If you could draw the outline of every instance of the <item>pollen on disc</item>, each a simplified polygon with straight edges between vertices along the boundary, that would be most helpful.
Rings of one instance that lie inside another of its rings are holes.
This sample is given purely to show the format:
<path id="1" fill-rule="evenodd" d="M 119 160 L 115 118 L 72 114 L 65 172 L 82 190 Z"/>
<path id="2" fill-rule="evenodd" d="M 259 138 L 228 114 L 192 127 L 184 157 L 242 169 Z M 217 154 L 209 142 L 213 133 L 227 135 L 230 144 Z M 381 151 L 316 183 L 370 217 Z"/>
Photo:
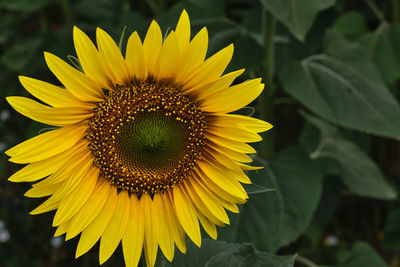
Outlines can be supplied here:
<path id="1" fill-rule="evenodd" d="M 116 90 L 111 92 L 96 108 L 95 113 L 90 119 L 86 137 L 89 141 L 89 147 L 94 159 L 94 165 L 98 167 L 102 176 L 121 190 L 127 190 L 131 193 L 141 194 L 145 192 L 153 194 L 167 189 L 187 178 L 194 166 L 196 161 L 200 159 L 205 140 L 204 131 L 206 127 L 205 117 L 197 105 L 186 96 L 180 94 L 178 89 L 171 85 L 156 84 L 151 82 L 144 82 L 140 84 L 132 84 L 128 86 L 117 86 Z"/>

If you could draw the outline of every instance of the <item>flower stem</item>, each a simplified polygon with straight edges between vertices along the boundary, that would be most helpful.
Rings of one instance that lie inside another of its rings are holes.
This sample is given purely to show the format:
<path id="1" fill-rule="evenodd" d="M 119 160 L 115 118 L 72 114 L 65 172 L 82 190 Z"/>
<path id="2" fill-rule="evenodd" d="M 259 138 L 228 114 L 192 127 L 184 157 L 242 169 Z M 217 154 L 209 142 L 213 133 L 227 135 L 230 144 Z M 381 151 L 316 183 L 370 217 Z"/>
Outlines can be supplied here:
<path id="1" fill-rule="evenodd" d="M 392 21 L 395 23 L 399 23 L 400 21 L 400 1 L 398 0 L 392 0 L 392 5 L 393 3 L 392 10 Z"/>
<path id="2" fill-rule="evenodd" d="M 268 122 L 272 122 L 274 115 L 273 102 L 274 104 L 275 87 L 273 83 L 274 73 L 274 38 L 276 25 L 276 21 L 273 15 L 269 11 L 265 11 L 264 43 L 265 50 L 264 73 L 264 81 L 266 84 L 264 91 L 260 99 L 260 111 L 262 119 Z M 274 136 L 272 130 L 264 134 L 263 149 L 263 154 L 266 159 L 270 158 L 274 151 Z"/>
<path id="3" fill-rule="evenodd" d="M 301 263 L 306 266 L 311 267 L 317 267 L 319 266 L 307 258 L 304 257 L 300 255 L 297 255 L 296 260 L 297 262 Z"/>
<path id="4" fill-rule="evenodd" d="M 61 0 L 61 5 L 63 12 L 66 25 L 67 25 L 72 28 L 74 19 L 73 17 L 72 10 L 70 4 L 68 0 Z"/>
<path id="5" fill-rule="evenodd" d="M 371 0 L 364 0 L 364 1 L 375 15 L 381 23 L 385 24 L 386 22 L 386 21 L 385 17 L 383 13 L 379 8 L 375 2 Z"/>

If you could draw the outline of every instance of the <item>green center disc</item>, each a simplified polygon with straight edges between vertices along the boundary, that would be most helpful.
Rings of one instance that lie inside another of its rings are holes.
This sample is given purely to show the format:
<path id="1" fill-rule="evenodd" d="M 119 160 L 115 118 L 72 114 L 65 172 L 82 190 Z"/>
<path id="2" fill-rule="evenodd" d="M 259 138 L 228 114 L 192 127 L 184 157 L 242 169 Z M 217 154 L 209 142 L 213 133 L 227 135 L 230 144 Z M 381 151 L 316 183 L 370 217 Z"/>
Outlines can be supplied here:
<path id="1" fill-rule="evenodd" d="M 154 111 L 154 112 L 138 114 L 137 118 L 128 125 L 121 131 L 120 135 L 116 136 L 116 148 L 119 152 L 123 161 L 132 163 L 138 167 L 149 169 L 156 171 L 164 171 L 167 169 L 175 167 L 184 152 L 189 141 L 188 138 L 189 136 L 187 128 L 184 124 L 172 117 L 168 117 L 160 112 Z"/>

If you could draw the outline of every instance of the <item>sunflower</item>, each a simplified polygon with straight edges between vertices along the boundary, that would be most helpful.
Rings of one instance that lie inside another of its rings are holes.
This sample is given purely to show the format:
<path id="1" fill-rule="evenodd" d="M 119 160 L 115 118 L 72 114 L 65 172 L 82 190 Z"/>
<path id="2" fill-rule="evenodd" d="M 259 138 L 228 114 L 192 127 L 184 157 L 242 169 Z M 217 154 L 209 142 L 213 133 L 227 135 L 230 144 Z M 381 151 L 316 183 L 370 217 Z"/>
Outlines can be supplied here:
<path id="1" fill-rule="evenodd" d="M 26 90 L 46 104 L 23 97 L 8 97 L 7 101 L 16 111 L 36 121 L 57 127 L 17 145 L 6 152 L 12 162 L 27 165 L 8 179 L 14 182 L 36 182 L 24 195 L 31 198 L 49 197 L 30 214 L 38 214 L 56 210 L 52 226 L 57 227 L 55 237 L 66 233 L 66 241 L 80 235 L 75 257 L 83 255 L 100 239 L 99 260 L 101 265 L 109 258 L 121 242 L 126 266 L 136 266 L 143 252 L 148 266 L 154 266 L 159 247 L 169 262 L 174 258 L 175 244 L 182 253 L 186 252 L 186 233 L 197 246 L 201 245 L 200 223 L 211 238 L 217 238 L 216 225 L 223 226 L 230 223 L 226 211 L 238 213 L 237 204 L 244 204 L 248 197 L 241 183 L 251 183 L 244 171 L 258 169 L 247 164 L 252 161 L 248 154 L 257 152 L 247 143 L 261 141 L 259 133 L 272 128 L 269 123 L 247 116 L 228 114 L 246 106 L 260 94 L 264 87 L 260 78 L 250 80 L 231 86 L 232 82 L 245 70 L 234 71 L 222 76 L 233 54 L 232 44 L 206 59 L 208 36 L 206 28 L 201 29 L 191 40 L 190 21 L 187 13 L 183 10 L 174 32 L 170 31 L 164 41 L 159 25 L 153 20 L 142 43 L 136 31 L 128 38 L 125 57 L 111 37 L 101 29 L 96 30 L 97 48 L 81 30 L 75 27 L 73 33 L 74 44 L 80 64 L 79 68 L 74 68 L 53 54 L 45 52 L 45 59 L 49 68 L 61 83 L 63 87 L 26 77 L 20 77 L 20 81 Z"/>

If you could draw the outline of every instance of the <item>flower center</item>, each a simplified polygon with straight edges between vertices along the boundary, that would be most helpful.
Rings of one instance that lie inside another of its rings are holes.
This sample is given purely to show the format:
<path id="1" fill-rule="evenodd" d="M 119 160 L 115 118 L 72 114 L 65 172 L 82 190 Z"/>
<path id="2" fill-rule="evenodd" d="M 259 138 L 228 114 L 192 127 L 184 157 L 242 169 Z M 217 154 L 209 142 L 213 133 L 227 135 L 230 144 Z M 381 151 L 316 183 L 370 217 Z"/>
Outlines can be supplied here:
<path id="1" fill-rule="evenodd" d="M 180 94 L 178 89 L 169 85 L 163 85 L 147 82 L 139 84 L 132 84 L 128 86 L 117 86 L 116 90 L 111 92 L 98 106 L 95 113 L 90 119 L 86 137 L 89 141 L 89 147 L 94 159 L 94 165 L 98 167 L 102 176 L 120 189 L 127 190 L 131 193 L 141 194 L 145 192 L 153 194 L 167 189 L 187 178 L 196 161 L 200 158 L 204 142 L 205 116 L 195 103 L 191 102 L 189 98 Z"/>

